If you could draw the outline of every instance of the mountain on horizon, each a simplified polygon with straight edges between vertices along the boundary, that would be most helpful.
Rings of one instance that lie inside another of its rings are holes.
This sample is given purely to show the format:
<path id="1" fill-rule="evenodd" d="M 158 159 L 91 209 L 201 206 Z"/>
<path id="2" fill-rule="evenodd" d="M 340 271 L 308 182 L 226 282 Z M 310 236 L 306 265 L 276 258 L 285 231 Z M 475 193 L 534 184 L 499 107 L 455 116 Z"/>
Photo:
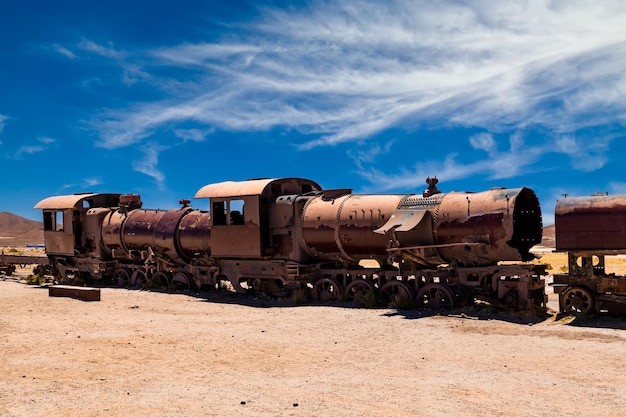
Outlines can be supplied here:
<path id="1" fill-rule="evenodd" d="M 7 212 L 0 212 L 0 247 L 25 246 L 29 244 L 44 244 L 43 223 L 32 220 Z"/>
<path id="2" fill-rule="evenodd" d="M 555 225 L 550 225 L 548 226 L 544 226 L 543 229 L 543 235 L 541 245 L 545 247 L 554 248 L 555 248 Z"/>

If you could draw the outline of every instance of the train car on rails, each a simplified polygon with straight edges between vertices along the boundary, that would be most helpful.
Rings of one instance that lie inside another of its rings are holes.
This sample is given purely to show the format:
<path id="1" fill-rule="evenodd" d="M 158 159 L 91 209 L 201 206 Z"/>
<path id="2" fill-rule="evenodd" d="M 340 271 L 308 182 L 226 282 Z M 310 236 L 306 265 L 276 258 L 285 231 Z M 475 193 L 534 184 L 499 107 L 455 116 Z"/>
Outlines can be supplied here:
<path id="1" fill-rule="evenodd" d="M 542 221 L 539 200 L 530 188 L 507 189 L 497 188 L 481 192 L 438 192 L 436 178 L 428 179 L 429 188 L 421 194 L 353 194 L 350 189 L 323 190 L 315 181 L 298 178 L 275 178 L 224 182 L 206 185 L 196 192 L 195 199 L 208 199 L 207 210 L 190 208 L 190 200 L 180 200 L 181 207 L 168 210 L 142 208 L 141 196 L 134 194 L 80 194 L 48 197 L 34 207 L 42 211 L 46 253 L 60 283 L 84 283 L 136 287 L 148 285 L 181 289 L 218 288 L 226 283 L 236 292 L 258 292 L 274 296 L 285 296 L 299 290 L 317 300 L 344 300 L 356 302 L 370 292 L 386 303 L 440 309 L 485 300 L 497 305 L 529 310 L 546 309 L 545 266 L 524 262 L 535 258 L 530 250 L 542 238 Z"/>
<path id="2" fill-rule="evenodd" d="M 563 274 L 555 274 L 553 284 L 555 293 L 559 294 L 560 312 L 576 315 L 602 313 L 600 312 L 626 314 L 626 277 L 607 271 L 606 264 L 607 257 L 615 257 L 626 256 L 626 195 L 611 195 L 600 194 L 586 197 L 566 197 L 558 200 L 555 210 L 555 225 L 556 251 L 567 252 L 568 260 L 568 272 Z"/>

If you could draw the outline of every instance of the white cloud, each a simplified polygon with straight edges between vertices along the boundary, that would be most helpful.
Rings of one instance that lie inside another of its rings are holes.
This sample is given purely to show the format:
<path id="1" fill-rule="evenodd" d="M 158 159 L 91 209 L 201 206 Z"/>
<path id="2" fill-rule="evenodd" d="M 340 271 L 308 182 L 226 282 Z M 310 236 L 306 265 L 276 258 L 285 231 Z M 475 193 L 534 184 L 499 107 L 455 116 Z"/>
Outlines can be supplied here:
<path id="1" fill-rule="evenodd" d="M 158 187 L 162 189 L 165 178 L 164 174 L 157 168 L 159 153 L 164 149 L 157 145 L 149 144 L 142 147 L 143 159 L 138 161 L 133 161 L 133 168 L 134 170 L 149 176 L 153 178 L 156 182 Z"/>
<path id="2" fill-rule="evenodd" d="M 470 137 L 470 145 L 487 153 L 485 160 L 467 163 L 450 153 L 444 161 L 420 165 L 388 179 L 401 181 L 400 175 L 413 182 L 415 176 L 432 175 L 431 167 L 455 178 L 482 173 L 492 178 L 504 178 L 524 172 L 539 162 L 545 153 L 568 154 L 573 168 L 590 172 L 606 163 L 605 149 L 594 149 L 575 140 L 576 130 L 616 123 L 626 124 L 626 22 L 626 3 L 618 0 L 593 3 L 582 0 L 562 1 L 494 2 L 485 0 L 468 3 L 452 1 L 433 2 L 356 0 L 341 2 L 312 1 L 305 6 L 285 9 L 261 8 L 258 20 L 232 25 L 236 30 L 222 37 L 223 41 L 188 43 L 133 52 L 83 39 L 79 50 L 112 60 L 122 68 L 122 81 L 129 85 L 140 81 L 149 83 L 162 94 L 163 99 L 132 104 L 129 108 L 110 109 L 92 124 L 105 148 L 117 148 L 140 143 L 169 128 L 182 140 L 202 140 L 214 128 L 236 131 L 255 131 L 281 128 L 297 130 L 315 138 L 299 147 L 303 149 L 365 139 L 391 128 L 411 130 L 426 124 L 437 127 L 471 127 L 489 132 Z M 156 168 L 157 156 L 139 163 L 136 168 L 162 182 L 162 175 Z M 546 133 L 544 139 L 525 140 L 519 132 L 534 128 Z M 189 121 L 201 126 L 195 130 L 176 128 Z M 357 161 L 368 162 L 358 151 L 351 154 Z M 494 138 L 495 133 L 508 137 L 508 144 Z M 591 150 L 586 160 L 579 149 Z"/>
<path id="3" fill-rule="evenodd" d="M 490 154 L 494 153 L 497 149 L 497 145 L 494 139 L 492 134 L 486 133 L 480 133 L 475 135 L 471 136 L 469 140 L 471 145 L 474 149 L 482 150 Z"/>
<path id="4" fill-rule="evenodd" d="M 570 157 L 571 165 L 574 169 L 587 172 L 591 172 L 603 167 L 608 161 L 609 144 L 615 139 L 611 137 L 595 137 L 591 140 L 588 138 L 578 139 L 572 136 L 568 135 L 566 136 L 558 137 L 554 142 L 553 152 L 565 154 Z"/>
<path id="5" fill-rule="evenodd" d="M 435 176 L 448 182 L 471 177 L 487 178 L 494 180 L 511 178 L 522 174 L 536 164 L 549 149 L 544 145 L 527 146 L 522 149 L 516 147 L 520 139 L 516 139 L 512 142 L 509 151 L 495 151 L 495 142 L 491 143 L 492 135 L 485 134 L 479 139 L 475 139 L 477 135 L 471 137 L 478 144 L 477 148 L 482 150 L 489 149 L 487 158 L 473 158 L 471 162 L 460 161 L 460 155 L 456 153 L 450 153 L 441 160 L 432 159 L 427 162 L 418 162 L 412 170 L 403 169 L 397 174 L 387 174 L 377 169 L 363 169 L 358 173 L 380 189 L 387 190 L 413 188 L 418 184 L 422 184 L 428 176 Z"/>
<path id="6" fill-rule="evenodd" d="M 21 145 L 13 155 L 9 156 L 10 159 L 22 159 L 26 155 L 33 155 L 47 150 L 50 146 L 56 142 L 56 140 L 52 138 L 48 137 L 40 137 L 36 139 L 41 144 L 33 145 Z"/>
<path id="7" fill-rule="evenodd" d="M 126 57 L 126 53 L 119 51 L 115 49 L 111 42 L 108 46 L 104 46 L 92 41 L 87 39 L 83 39 L 78 45 L 79 48 L 84 51 L 93 53 L 100 56 L 114 60 L 122 61 Z"/>
<path id="8" fill-rule="evenodd" d="M 579 145 L 575 138 L 571 136 L 563 136 L 555 139 L 555 151 L 566 154 L 571 156 L 580 153 Z"/>
<path id="9" fill-rule="evenodd" d="M 72 51 L 67 48 L 63 46 L 58 44 L 53 44 L 53 49 L 58 53 L 70 59 L 74 59 L 78 57 L 72 52 Z"/>
<path id="10" fill-rule="evenodd" d="M 520 132 L 515 132 L 510 136 L 509 140 L 510 148 L 512 152 L 514 152 L 522 149 L 524 145 L 524 140 Z"/>
<path id="11" fill-rule="evenodd" d="M 5 121 L 9 119 L 8 116 L 7 116 L 0 114 L 0 133 L 2 133 L 4 128 L 5 122 Z"/>
<path id="12" fill-rule="evenodd" d="M 38 138 L 38 141 L 44 144 L 48 144 L 47 145 L 55 143 L 57 141 L 53 138 L 47 137 L 42 137 Z"/>
<path id="13" fill-rule="evenodd" d="M 492 134 L 484 133 L 471 136 L 468 142 L 476 149 L 487 152 L 487 157 L 462 158 L 463 155 L 453 152 L 446 155 L 441 159 L 430 159 L 426 162 L 419 162 L 411 169 L 401 168 L 396 174 L 388 174 L 376 168 L 371 168 L 363 164 L 359 164 L 359 175 L 384 190 L 401 189 L 419 184 L 428 176 L 436 176 L 447 181 L 453 181 L 471 177 L 495 180 L 511 178 L 525 174 L 531 171 L 549 171 L 555 167 L 541 165 L 547 155 L 564 155 L 568 157 L 570 166 L 577 171 L 590 172 L 603 167 L 608 161 L 609 146 L 612 139 L 579 140 L 569 135 L 531 145 L 525 143 L 522 132 L 514 132 L 509 138 L 509 150 L 497 151 L 497 142 Z"/>
<path id="14" fill-rule="evenodd" d="M 21 159 L 23 155 L 31 155 L 44 151 L 46 148 L 42 146 L 36 145 L 31 145 L 27 146 L 21 146 L 16 152 L 13 157 L 13 159 Z"/>
<path id="15" fill-rule="evenodd" d="M 84 182 L 84 186 L 87 187 L 93 187 L 102 184 L 102 180 L 98 178 L 86 178 Z"/>
<path id="16" fill-rule="evenodd" d="M 84 190 L 88 190 L 91 192 L 95 191 L 90 188 L 103 184 L 102 180 L 98 178 L 85 178 L 82 183 L 78 184 L 63 184 L 61 187 L 62 190 L 70 189 L 71 190 L 79 189 Z"/>
<path id="17" fill-rule="evenodd" d="M 209 136 L 215 132 L 215 128 L 210 128 L 208 129 L 175 129 L 174 134 L 185 141 L 189 141 L 202 142 Z"/>
<path id="18" fill-rule="evenodd" d="M 600 3 L 534 1 L 523 3 L 474 2 L 470 5 L 453 2 L 422 3 L 405 0 L 386 3 L 364 1 L 332 3 L 314 2 L 308 8 L 262 9 L 262 19 L 237 27 L 245 33 L 231 36 L 223 43 L 187 43 L 146 52 L 155 67 L 195 68 L 201 75 L 169 99 L 106 115 L 110 122 L 97 125 L 107 146 L 115 147 L 141 140 L 166 124 L 191 120 L 235 130 L 255 130 L 283 126 L 320 134 L 320 139 L 310 143 L 308 147 L 365 138 L 399 123 L 407 124 L 437 116 L 445 123 L 479 126 L 489 130 L 502 124 L 522 127 L 530 122 L 565 131 L 580 123 L 580 114 L 594 113 L 603 102 L 611 113 L 625 112 L 623 69 L 626 64 L 625 4 L 618 1 Z M 130 53 L 84 39 L 81 49 L 125 63 Z M 557 109 L 536 115 L 537 107 L 556 103 Z M 152 81 L 162 87 L 182 80 L 160 78 Z M 140 78 L 154 77 L 135 67 L 133 74 L 145 73 Z M 594 118 L 584 123 L 594 125 Z"/>

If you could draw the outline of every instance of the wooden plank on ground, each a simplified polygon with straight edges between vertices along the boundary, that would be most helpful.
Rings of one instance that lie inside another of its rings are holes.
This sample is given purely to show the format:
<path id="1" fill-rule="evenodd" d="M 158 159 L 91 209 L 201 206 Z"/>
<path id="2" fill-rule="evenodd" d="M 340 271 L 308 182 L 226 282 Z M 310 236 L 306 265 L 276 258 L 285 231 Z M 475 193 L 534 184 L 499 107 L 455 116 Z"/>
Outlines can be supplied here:
<path id="1" fill-rule="evenodd" d="M 85 301 L 100 301 L 100 288 L 83 287 L 64 285 L 54 285 L 49 287 L 49 297 L 68 297 L 77 299 Z"/>

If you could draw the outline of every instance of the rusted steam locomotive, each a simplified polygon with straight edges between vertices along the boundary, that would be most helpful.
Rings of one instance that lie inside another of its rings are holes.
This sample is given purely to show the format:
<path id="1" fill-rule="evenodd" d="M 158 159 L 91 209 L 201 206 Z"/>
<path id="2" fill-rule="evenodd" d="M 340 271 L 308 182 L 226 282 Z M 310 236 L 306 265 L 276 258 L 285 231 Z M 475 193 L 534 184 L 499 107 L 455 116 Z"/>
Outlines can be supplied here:
<path id="1" fill-rule="evenodd" d="M 191 209 L 188 200 L 181 200 L 182 207 L 170 210 L 144 209 L 139 194 L 82 194 L 48 197 L 34 207 L 43 211 L 46 252 L 51 264 L 57 269 L 59 282 L 85 281 L 135 287 L 149 283 L 180 288 L 213 288 L 229 283 L 236 292 L 256 291 L 274 295 L 286 295 L 298 288 L 321 300 L 357 300 L 370 291 L 389 302 L 412 302 L 432 308 L 446 308 L 480 299 L 521 309 L 545 308 L 547 297 L 545 293 L 545 266 L 518 262 L 533 259 L 530 248 L 542 240 L 542 222 L 539 201 L 531 188 L 497 189 L 476 193 L 459 192 L 439 193 L 436 178 L 426 180 L 430 187 L 421 194 L 352 194 L 350 189 L 323 190 L 315 181 L 297 178 L 276 178 L 209 184 L 198 190 L 195 199 L 209 199 L 209 210 Z"/>
<path id="2" fill-rule="evenodd" d="M 606 256 L 626 256 L 626 195 L 607 195 L 602 194 L 585 197 L 567 197 L 558 200 L 555 210 L 556 251 L 568 252 L 568 274 L 554 274 L 554 291 L 559 294 L 560 311 L 572 314 L 589 314 L 602 312 L 619 313 L 626 313 L 626 277 L 606 272 Z"/>

